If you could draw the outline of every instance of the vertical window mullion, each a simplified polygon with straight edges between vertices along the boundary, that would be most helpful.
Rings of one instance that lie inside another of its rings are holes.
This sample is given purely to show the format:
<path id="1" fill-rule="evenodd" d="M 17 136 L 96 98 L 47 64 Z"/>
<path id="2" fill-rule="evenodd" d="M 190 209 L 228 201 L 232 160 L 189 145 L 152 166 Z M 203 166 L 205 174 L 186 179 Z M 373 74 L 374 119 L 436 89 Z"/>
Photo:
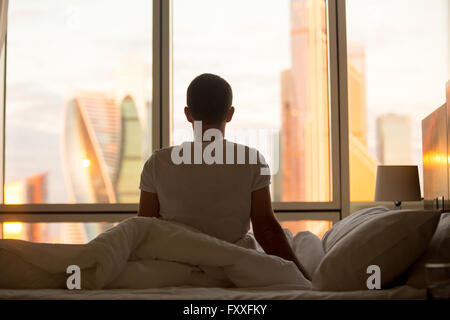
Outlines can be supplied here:
<path id="1" fill-rule="evenodd" d="M 346 1 L 336 1 L 336 15 L 337 53 L 339 96 L 339 112 L 340 134 L 339 140 L 340 144 L 340 178 L 341 218 L 344 218 L 350 214 L 350 182 L 349 153 L 348 105 L 347 67 L 347 46 L 346 23 Z"/>
<path id="2" fill-rule="evenodd" d="M 339 69 L 338 65 L 337 26 L 337 15 L 336 0 L 327 0 L 327 13 L 328 65 L 329 102 L 330 108 L 330 145 L 332 181 L 330 182 L 332 185 L 332 202 L 335 203 L 337 208 L 341 209 L 342 205 L 341 200 L 341 176 L 339 168 L 340 168 L 340 138 L 339 134 L 340 130 L 339 115 L 339 92 L 338 73 Z"/>
<path id="3" fill-rule="evenodd" d="M 153 128 L 153 150 L 169 146 L 171 142 L 172 122 L 173 122 L 172 111 L 172 51 L 172 1 L 164 0 L 154 0 L 153 5 L 153 112 L 153 120 L 152 124 Z"/>
<path id="4" fill-rule="evenodd" d="M 153 41 L 152 51 L 153 55 L 152 60 L 152 151 L 159 149 L 162 145 L 161 140 L 161 4 L 162 0 L 153 0 L 153 31 L 152 43 Z"/>
<path id="5" fill-rule="evenodd" d="M 333 181 L 333 201 L 338 201 L 342 218 L 349 214 L 350 200 L 349 192 L 350 188 L 349 183 L 349 164 L 348 121 L 348 105 L 346 51 L 347 46 L 346 33 L 345 1 L 335 0 L 328 0 L 328 31 L 329 47 L 329 84 L 331 127 L 331 145 Z"/>
<path id="6" fill-rule="evenodd" d="M 172 36 L 172 14 L 173 2 L 170 0 L 163 0 L 161 3 L 161 37 L 160 41 L 161 51 L 161 103 L 161 147 L 166 147 L 170 145 L 172 140 L 171 137 L 173 125 L 173 96 L 172 83 L 173 75 Z"/>

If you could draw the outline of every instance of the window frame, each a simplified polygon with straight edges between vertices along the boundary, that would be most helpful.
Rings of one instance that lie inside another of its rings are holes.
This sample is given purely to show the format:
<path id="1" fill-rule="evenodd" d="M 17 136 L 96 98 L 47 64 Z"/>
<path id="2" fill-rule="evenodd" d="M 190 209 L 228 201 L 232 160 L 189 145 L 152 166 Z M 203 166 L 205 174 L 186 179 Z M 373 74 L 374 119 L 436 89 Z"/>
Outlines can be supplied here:
<path id="1" fill-rule="evenodd" d="M 1 213 L 3 208 L 4 198 L 4 185 L 5 167 L 4 163 L 5 145 L 5 116 L 6 108 L 5 110 L 6 94 L 6 66 L 7 44 L 7 35 L 5 35 L 5 42 L 3 47 L 0 53 L 0 93 L 1 100 L 0 101 L 0 141 L 1 145 L 0 152 L 0 204 L 2 207 L 0 207 L 0 211 Z"/>
<path id="2" fill-rule="evenodd" d="M 330 144 L 330 162 L 332 201 L 328 202 L 273 202 L 274 211 L 281 220 L 294 220 L 296 216 L 309 220 L 330 220 L 334 222 L 348 215 L 350 207 L 349 196 L 349 170 L 348 137 L 346 30 L 346 21 L 345 0 L 327 0 L 327 24 L 328 80 Z M 169 146 L 173 125 L 172 109 L 173 101 L 173 65 L 172 52 L 173 48 L 172 21 L 173 0 L 153 0 L 152 63 L 152 134 L 153 138 L 152 145 L 153 151 L 162 147 Z M 1 180 L 0 222 L 11 221 L 34 222 L 85 222 L 106 221 L 115 222 L 136 214 L 139 204 L 26 204 L 18 205 L 4 204 L 4 194 L 5 116 L 6 86 L 6 71 L 2 75 L 3 81 L 3 99 L 1 103 L 0 142 L 2 146 L 0 150 Z M 6 69 L 7 49 L 7 38 L 5 44 L 5 53 L 2 65 Z"/>

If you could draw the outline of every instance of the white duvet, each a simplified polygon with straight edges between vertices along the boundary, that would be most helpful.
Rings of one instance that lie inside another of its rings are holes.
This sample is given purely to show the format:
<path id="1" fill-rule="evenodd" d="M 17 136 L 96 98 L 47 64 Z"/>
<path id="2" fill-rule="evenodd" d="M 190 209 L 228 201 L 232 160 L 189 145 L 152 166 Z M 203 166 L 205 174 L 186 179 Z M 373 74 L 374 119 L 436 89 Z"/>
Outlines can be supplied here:
<path id="1" fill-rule="evenodd" d="M 294 263 L 254 250 L 245 248 L 219 240 L 179 224 L 154 218 L 134 217 L 126 220 L 84 245 L 62 244 L 46 244 L 15 240 L 0 240 L 0 288 L 66 288 L 66 281 L 69 276 L 66 272 L 68 265 L 78 265 L 81 270 L 81 289 L 132 288 L 149 288 L 173 286 L 230 287 L 263 287 L 275 285 L 296 285 L 306 289 L 310 289 L 310 283 L 298 270 Z"/>

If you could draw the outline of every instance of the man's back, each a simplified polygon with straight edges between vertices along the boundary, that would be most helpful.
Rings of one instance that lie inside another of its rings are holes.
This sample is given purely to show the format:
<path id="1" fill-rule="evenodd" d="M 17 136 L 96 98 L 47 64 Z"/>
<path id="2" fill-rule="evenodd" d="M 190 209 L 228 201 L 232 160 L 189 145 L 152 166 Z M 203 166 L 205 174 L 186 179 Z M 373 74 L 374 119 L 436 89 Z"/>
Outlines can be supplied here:
<path id="1" fill-rule="evenodd" d="M 259 153 L 254 149 L 228 141 L 223 140 L 223 163 L 203 164 L 195 164 L 194 147 L 192 142 L 183 145 L 191 148 L 190 157 L 184 159 L 192 160 L 181 163 L 173 157 L 178 155 L 178 151 L 171 147 L 156 151 L 146 163 L 141 176 L 141 190 L 157 194 L 160 207 L 160 216 L 164 219 L 177 221 L 186 224 L 215 237 L 231 242 L 235 242 L 247 233 L 250 225 L 251 193 L 270 184 L 270 176 L 263 159 L 260 163 L 255 163 L 255 158 L 259 162 Z M 203 152 L 209 143 L 202 142 L 201 145 Z M 245 150 L 245 159 L 240 157 L 241 150 Z M 252 159 L 249 154 L 258 155 Z"/>
<path id="2" fill-rule="evenodd" d="M 228 142 L 224 138 L 226 124 L 232 120 L 235 110 L 232 104 L 233 96 L 231 86 L 222 78 L 216 75 L 206 73 L 198 76 L 188 86 L 184 111 L 187 121 L 192 124 L 194 135 L 196 142 L 157 151 L 145 164 L 141 177 L 141 190 L 138 215 L 174 220 L 189 225 L 215 237 L 231 242 L 235 242 L 247 233 L 251 219 L 255 238 L 266 252 L 294 262 L 301 272 L 305 274 L 273 212 L 269 187 L 270 181 L 270 171 L 263 157 L 254 149 Z"/>

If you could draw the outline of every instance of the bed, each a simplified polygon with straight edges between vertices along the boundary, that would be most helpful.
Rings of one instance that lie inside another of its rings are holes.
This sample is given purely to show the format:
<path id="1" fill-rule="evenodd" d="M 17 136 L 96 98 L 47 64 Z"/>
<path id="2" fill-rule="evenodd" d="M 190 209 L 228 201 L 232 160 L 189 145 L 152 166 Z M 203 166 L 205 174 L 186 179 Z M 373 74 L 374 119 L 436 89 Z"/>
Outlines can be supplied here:
<path id="1" fill-rule="evenodd" d="M 324 292 L 298 289 L 294 286 L 271 286 L 273 287 L 249 288 L 212 288 L 190 287 L 175 287 L 140 289 L 119 289 L 97 290 L 76 290 L 56 289 L 22 290 L 0 289 L 0 299 L 42 299 L 51 300 L 55 299 L 60 300 L 72 299 L 95 300 L 145 300 L 149 299 L 156 300 L 325 300 L 340 300 L 344 299 L 371 300 L 390 299 L 388 300 L 422 299 L 426 298 L 426 289 L 418 289 L 408 286 L 399 286 L 391 289 L 381 290 L 367 290 L 343 292 Z"/>
<path id="2" fill-rule="evenodd" d="M 337 224 L 321 241 L 308 231 L 289 238 L 296 253 L 302 253 L 301 260 L 308 273 L 314 274 L 311 281 L 302 275 L 293 263 L 274 256 L 267 255 L 249 245 L 249 238 L 245 242 L 245 246 L 227 243 L 181 225 L 154 218 L 134 217 L 127 220 L 85 245 L 40 244 L 18 240 L 0 241 L 0 299 L 55 300 L 248 300 L 325 300 L 348 299 L 367 300 L 426 299 L 427 292 L 423 283 L 410 283 L 405 279 L 423 276 L 424 262 L 417 258 L 427 252 L 428 243 L 436 238 L 438 249 L 432 249 L 447 255 L 450 235 L 450 214 L 438 215 L 433 211 L 398 210 L 394 212 L 385 207 L 376 207 L 362 210 L 350 216 L 345 224 Z M 369 290 L 366 286 L 367 273 L 365 268 L 374 258 L 384 271 L 381 290 Z M 81 270 L 80 290 L 68 290 L 70 273 L 65 271 L 68 265 L 77 265 Z M 378 238 L 380 233 L 392 232 L 388 246 L 381 251 Z M 418 221 L 416 230 L 399 231 L 399 225 L 405 225 L 405 219 Z M 368 247 L 376 249 L 377 257 L 373 254 L 367 255 Z M 380 220 L 384 220 L 389 227 L 378 228 Z M 319 243 L 323 251 L 314 249 Z M 403 274 L 403 281 L 394 280 Z M 364 237 L 358 241 L 350 237 Z M 355 229 L 349 233 L 350 224 Z M 361 224 L 357 219 L 365 219 Z M 354 246 L 347 243 L 360 244 Z M 312 241 L 318 241 L 315 246 Z"/>
<path id="3" fill-rule="evenodd" d="M 293 263 L 262 252 L 253 238 L 246 238 L 241 243 L 231 244 L 215 239 L 183 225 L 152 218 L 135 217 L 128 219 L 85 245 L 65 245 L 39 244 L 17 240 L 0 240 L 0 299 L 57 300 L 244 300 L 322 300 L 349 299 L 366 300 L 427 299 L 424 267 L 426 262 L 450 262 L 450 213 L 443 213 L 435 199 L 441 197 L 448 199 L 448 164 L 424 164 L 425 196 L 433 210 L 391 210 L 382 206 L 360 210 L 337 223 L 320 239 L 307 232 L 287 236 L 308 274 L 302 275 Z M 447 138 L 447 108 L 445 104 L 423 121 L 424 158 L 439 146 L 439 152 L 447 152 L 447 143 L 444 147 L 437 140 Z M 82 272 L 78 290 L 68 290 L 70 273 L 66 267 L 76 264 Z M 374 281 L 375 288 L 371 288 L 369 267 L 375 265 L 383 272 L 382 277 Z M 447 174 L 436 174 L 436 170 L 443 171 Z M 436 126 L 435 121 L 445 121 Z"/>

